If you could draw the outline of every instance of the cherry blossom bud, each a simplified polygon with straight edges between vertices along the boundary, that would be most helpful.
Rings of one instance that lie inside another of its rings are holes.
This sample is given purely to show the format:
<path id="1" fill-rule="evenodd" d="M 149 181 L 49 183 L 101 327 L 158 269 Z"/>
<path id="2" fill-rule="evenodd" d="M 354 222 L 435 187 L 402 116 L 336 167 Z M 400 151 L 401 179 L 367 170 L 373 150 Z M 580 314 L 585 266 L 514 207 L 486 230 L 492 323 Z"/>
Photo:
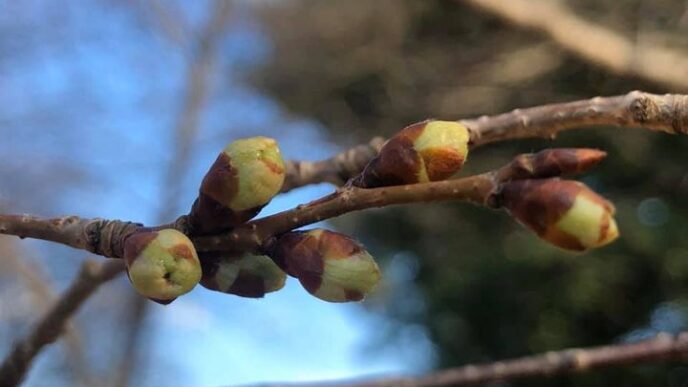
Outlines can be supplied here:
<path id="1" fill-rule="evenodd" d="M 616 223 L 613 217 L 615 210 L 612 204 L 580 182 L 554 178 L 550 179 L 520 180 L 503 184 L 499 197 L 503 206 L 521 223 L 545 240 L 559 247 L 570 250 L 581 251 L 603 246 L 615 240 L 619 234 Z"/>
<path id="2" fill-rule="evenodd" d="M 269 257 L 261 255 L 245 255 L 240 257 L 223 257 L 204 264 L 201 284 L 208 289 L 244 297 L 261 298 L 267 293 L 278 291 L 284 287 L 286 275 Z"/>
<path id="3" fill-rule="evenodd" d="M 306 290 L 313 295 L 323 300 L 331 302 L 361 301 L 380 281 L 380 272 L 378 266 L 370 254 L 358 243 L 346 235 L 326 230 L 317 229 L 303 232 L 289 232 L 279 238 L 271 250 L 270 254 L 277 264 L 290 275 L 298 279 Z"/>
<path id="4" fill-rule="evenodd" d="M 469 133 L 467 128 L 459 122 L 430 120 L 410 125 L 402 130 L 385 143 L 380 152 L 366 167 L 362 173 L 353 181 L 354 185 L 366 188 L 427 182 L 447 179 L 459 171 L 466 159 L 468 152 Z"/>
<path id="5" fill-rule="evenodd" d="M 173 229 L 166 229 L 158 231 L 143 231 L 135 233 L 127 238 L 124 245 L 124 259 L 126 264 L 128 276 L 132 285 L 138 292 L 154 301 L 165 304 L 171 302 L 176 298 L 192 290 L 201 278 L 201 266 L 193 244 L 185 234 Z"/>
<path id="6" fill-rule="evenodd" d="M 276 141 L 266 137 L 254 137 L 234 141 L 224 149 L 203 179 L 198 198 L 194 204 L 189 219 L 192 229 L 199 233 L 217 232 L 244 222 L 255 216 L 281 189 L 285 176 L 285 167 Z"/>

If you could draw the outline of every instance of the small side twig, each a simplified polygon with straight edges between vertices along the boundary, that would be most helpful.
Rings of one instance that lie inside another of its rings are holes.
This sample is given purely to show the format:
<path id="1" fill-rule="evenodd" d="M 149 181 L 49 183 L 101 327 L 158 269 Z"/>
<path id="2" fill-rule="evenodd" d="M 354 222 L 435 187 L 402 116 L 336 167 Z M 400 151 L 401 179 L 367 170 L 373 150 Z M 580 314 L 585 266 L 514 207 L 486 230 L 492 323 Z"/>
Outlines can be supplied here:
<path id="1" fill-rule="evenodd" d="M 347 182 L 351 177 L 358 174 L 372 158 L 376 156 L 385 141 L 383 137 L 375 137 L 367 144 L 359 145 L 346 150 L 328 159 L 314 162 L 292 160 L 286 163 L 286 172 L 285 181 L 280 192 L 287 192 L 295 188 L 312 184 L 325 183 L 329 183 L 340 186 Z"/>
<path id="2" fill-rule="evenodd" d="M 27 336 L 15 343 L 11 351 L 0 366 L 0 379 L 2 386 L 11 386 L 18 385 L 24 378 L 33 360 L 43 347 L 55 341 L 62 332 L 68 320 L 90 295 L 102 284 L 113 278 L 124 270 L 124 263 L 120 260 L 114 260 L 103 263 L 89 260 L 84 263 L 78 276 L 59 300 L 43 317 Z"/>

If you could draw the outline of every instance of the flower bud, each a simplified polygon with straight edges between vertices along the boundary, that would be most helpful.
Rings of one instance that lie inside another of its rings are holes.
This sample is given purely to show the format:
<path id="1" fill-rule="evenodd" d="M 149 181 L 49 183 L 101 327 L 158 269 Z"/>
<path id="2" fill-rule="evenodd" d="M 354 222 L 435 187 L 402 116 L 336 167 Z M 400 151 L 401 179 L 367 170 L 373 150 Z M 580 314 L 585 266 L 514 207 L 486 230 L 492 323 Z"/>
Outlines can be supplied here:
<path id="1" fill-rule="evenodd" d="M 619 235 L 616 223 L 613 217 L 615 210 L 612 204 L 580 182 L 554 178 L 550 179 L 526 180 L 513 181 L 503 184 L 499 197 L 503 206 L 521 223 L 545 240 L 564 249 L 582 251 L 606 245 L 616 239 Z"/>
<path id="2" fill-rule="evenodd" d="M 534 154 L 523 154 L 518 156 L 510 163 L 499 170 L 498 180 L 502 181 L 509 180 L 536 178 L 544 178 L 581 173 L 587 171 L 601 162 L 606 156 L 606 152 L 595 149 L 583 148 L 554 148 L 552 149 L 546 149 Z"/>
<path id="3" fill-rule="evenodd" d="M 367 188 L 427 182 L 447 179 L 460 170 L 467 157 L 468 151 L 469 132 L 465 126 L 458 122 L 429 120 L 411 125 L 402 130 L 385 143 L 380 152 L 366 167 L 362 173 L 352 182 L 356 186 Z"/>
<path id="4" fill-rule="evenodd" d="M 192 290 L 201 278 L 201 266 L 193 244 L 185 234 L 173 229 L 166 229 L 158 231 L 143 231 L 135 233 L 127 238 L 124 245 L 124 259 L 126 264 L 128 276 L 133 287 L 141 294 L 157 302 L 164 303 L 169 303 L 179 296 Z"/>
<path id="5" fill-rule="evenodd" d="M 198 198 L 194 204 L 189 219 L 193 229 L 201 233 L 220 231 L 244 222 L 250 219 L 280 191 L 285 177 L 285 167 L 276 141 L 266 137 L 253 137 L 234 141 L 229 144 L 218 157 L 202 181 Z"/>
<path id="6" fill-rule="evenodd" d="M 358 243 L 346 235 L 326 230 L 317 229 L 303 232 L 289 232 L 280 237 L 272 248 L 270 254 L 277 264 L 290 275 L 298 279 L 306 290 L 313 295 L 323 300 L 331 302 L 361 301 L 378 283 L 380 279 L 380 271 L 372 256 Z"/>
<path id="7" fill-rule="evenodd" d="M 239 257 L 226 257 L 203 264 L 203 277 L 200 284 L 211 290 L 232 294 L 244 297 L 261 298 L 267 293 L 278 291 L 284 287 L 286 275 L 269 257 L 261 255 L 247 255 Z"/>

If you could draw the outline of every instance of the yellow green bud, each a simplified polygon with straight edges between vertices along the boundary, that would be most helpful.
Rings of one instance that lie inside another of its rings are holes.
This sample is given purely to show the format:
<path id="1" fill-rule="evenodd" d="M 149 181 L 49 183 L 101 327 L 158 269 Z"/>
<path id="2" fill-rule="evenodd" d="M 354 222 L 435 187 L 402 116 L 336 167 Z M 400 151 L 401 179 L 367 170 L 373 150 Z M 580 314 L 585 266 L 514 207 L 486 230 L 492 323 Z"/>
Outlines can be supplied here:
<path id="1" fill-rule="evenodd" d="M 366 167 L 359 177 L 354 180 L 354 185 L 367 188 L 395 185 L 419 183 L 447 179 L 459 171 L 463 165 L 468 155 L 468 143 L 470 138 L 468 129 L 459 122 L 430 120 L 410 125 L 402 130 L 385 143 L 380 152 Z"/>
<path id="2" fill-rule="evenodd" d="M 581 251 L 603 246 L 615 240 L 619 234 L 617 226 L 613 217 L 615 210 L 612 204 L 581 183 L 574 181 L 553 178 L 537 180 L 521 180 L 505 183 L 499 195 L 503 205 L 517 220 L 535 232 L 543 239 L 559 247 L 570 250 Z"/>
<path id="3" fill-rule="evenodd" d="M 269 257 L 261 255 L 246 255 L 239 257 L 226 257 L 204 264 L 201 284 L 208 289 L 226 293 L 238 295 L 244 297 L 259 298 L 268 293 L 277 291 L 283 288 L 287 276 Z"/>
<path id="4" fill-rule="evenodd" d="M 344 302 L 361 300 L 376 287 L 380 280 L 380 271 L 374 259 L 361 245 L 346 235 L 326 230 L 317 229 L 303 232 L 294 232 L 286 233 L 277 240 L 269 253 L 277 264 L 290 275 L 298 279 L 306 290 L 313 295 L 323 300 L 331 302 Z"/>
<path id="5" fill-rule="evenodd" d="M 195 232 L 202 233 L 221 231 L 249 220 L 280 191 L 285 177 L 285 166 L 276 141 L 266 137 L 254 137 L 234 141 L 224 149 L 203 179 L 198 198 L 194 204 L 189 219 L 191 227 Z"/>
<path id="6" fill-rule="evenodd" d="M 193 244 L 185 234 L 173 229 L 166 229 L 158 231 L 143 231 L 135 233 L 127 238 L 124 245 L 124 255 L 128 276 L 133 287 L 141 294 L 157 302 L 168 303 L 180 296 L 192 290 L 201 278 L 201 266 Z"/>

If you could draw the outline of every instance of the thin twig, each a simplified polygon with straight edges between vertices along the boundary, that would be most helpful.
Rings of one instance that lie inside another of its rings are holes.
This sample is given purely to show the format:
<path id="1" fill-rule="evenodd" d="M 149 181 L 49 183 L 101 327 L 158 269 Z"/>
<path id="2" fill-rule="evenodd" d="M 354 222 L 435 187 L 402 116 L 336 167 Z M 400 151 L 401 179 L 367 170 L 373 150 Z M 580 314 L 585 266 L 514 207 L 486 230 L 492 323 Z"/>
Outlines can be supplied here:
<path id="1" fill-rule="evenodd" d="M 13 386 L 18 384 L 22 381 L 31 365 L 32 361 L 42 348 L 56 340 L 62 332 L 69 319 L 90 295 L 103 283 L 113 278 L 123 271 L 124 266 L 122 260 L 114 260 L 103 263 L 89 260 L 84 263 L 78 276 L 59 300 L 44 316 L 25 338 L 15 343 L 12 350 L 0 366 L 0 380 L 3 386 Z"/>
<path id="2" fill-rule="evenodd" d="M 416 387 L 429 387 L 478 385 L 492 382 L 510 380 L 529 377 L 549 377 L 560 374 L 579 373 L 600 368 L 646 363 L 655 363 L 670 360 L 683 360 L 688 353 L 688 331 L 677 335 L 661 334 L 654 338 L 638 342 L 579 349 L 570 349 L 480 365 L 470 365 L 441 371 L 417 378 L 395 378 L 347 383 L 337 383 L 336 386 L 359 387 L 389 387 L 393 386 Z"/>
<path id="3" fill-rule="evenodd" d="M 540 0 L 461 0 L 467 3 L 499 17 L 516 26 L 537 30 L 546 34 L 558 45 L 583 59 L 602 66 L 618 74 L 636 76 L 667 87 L 674 90 L 685 90 L 688 86 L 688 54 L 656 46 L 641 46 L 612 30 L 585 20 L 566 7 L 562 1 Z"/>
<path id="4" fill-rule="evenodd" d="M 381 137 L 375 137 L 367 144 L 359 145 L 346 150 L 328 159 L 314 162 L 302 161 L 288 161 L 286 164 L 286 172 L 285 181 L 280 192 L 287 192 L 295 188 L 312 184 L 325 183 L 329 183 L 340 186 L 347 182 L 351 177 L 357 175 L 373 157 L 377 155 L 385 140 Z"/>
<path id="5" fill-rule="evenodd" d="M 240 225 L 224 235 L 194 238 L 194 244 L 198 251 L 218 251 L 257 252 L 272 237 L 300 227 L 355 211 L 398 204 L 426 202 L 455 201 L 467 201 L 482 205 L 496 186 L 493 172 L 460 179 L 418 184 L 368 189 L 349 187 L 311 203 Z"/>

